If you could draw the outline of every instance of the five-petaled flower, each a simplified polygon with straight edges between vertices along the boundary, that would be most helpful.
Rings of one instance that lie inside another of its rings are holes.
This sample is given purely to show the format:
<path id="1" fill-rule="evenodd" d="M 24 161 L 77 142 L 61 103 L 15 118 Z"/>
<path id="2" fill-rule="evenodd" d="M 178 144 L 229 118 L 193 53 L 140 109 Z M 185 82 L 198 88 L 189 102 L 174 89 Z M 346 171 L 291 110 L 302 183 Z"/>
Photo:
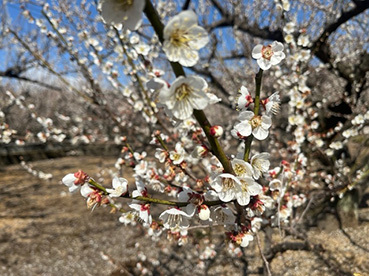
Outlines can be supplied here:
<path id="1" fill-rule="evenodd" d="M 124 194 L 128 192 L 127 187 L 128 181 L 124 178 L 122 178 L 114 177 L 112 183 L 113 189 L 111 189 L 107 188 L 106 190 L 109 194 L 110 197 L 119 197 Z"/>
<path id="2" fill-rule="evenodd" d="M 209 104 L 209 99 L 205 92 L 208 86 L 206 81 L 202 78 L 197 76 L 193 76 L 185 77 L 181 76 L 174 81 L 169 90 L 161 90 L 159 96 L 160 102 L 165 104 L 175 117 L 181 120 L 184 120 L 188 118 L 192 115 L 194 109 L 201 110 L 205 108 Z"/>
<path id="3" fill-rule="evenodd" d="M 285 57 L 285 55 L 283 52 L 284 47 L 282 43 L 275 41 L 271 44 L 266 46 L 259 44 L 255 46 L 252 52 L 252 57 L 257 60 L 257 62 L 259 66 L 262 70 L 268 70 L 272 65 L 276 65 L 280 63 Z"/>
<path id="4" fill-rule="evenodd" d="M 250 135 L 251 133 L 256 139 L 260 140 L 264 140 L 268 136 L 269 132 L 270 131 L 268 131 L 271 126 L 271 119 L 269 116 L 265 115 L 256 115 L 251 111 L 244 111 L 239 114 L 239 119 L 241 122 L 234 126 L 234 132 L 239 133 L 240 135 L 245 137 Z"/>
<path id="5" fill-rule="evenodd" d="M 198 50 L 205 46 L 208 43 L 209 39 L 208 35 L 205 29 L 197 25 L 197 16 L 193 11 L 187 10 L 182 12 L 170 19 L 164 29 L 164 38 L 163 49 L 170 61 L 175 62 L 179 62 L 181 65 L 189 67 L 194 66 L 197 62 L 199 58 Z"/>

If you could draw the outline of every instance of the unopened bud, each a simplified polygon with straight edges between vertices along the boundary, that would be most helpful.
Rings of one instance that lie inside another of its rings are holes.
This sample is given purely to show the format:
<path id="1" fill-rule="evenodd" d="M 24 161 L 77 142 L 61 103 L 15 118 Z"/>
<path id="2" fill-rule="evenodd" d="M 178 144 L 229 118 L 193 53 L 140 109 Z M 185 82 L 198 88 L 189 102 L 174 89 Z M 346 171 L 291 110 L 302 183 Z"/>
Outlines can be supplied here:
<path id="1" fill-rule="evenodd" d="M 210 210 L 207 205 L 201 205 L 199 208 L 199 218 L 202 220 L 208 220 L 210 216 Z"/>
<path id="2" fill-rule="evenodd" d="M 210 129 L 210 133 L 212 136 L 217 138 L 223 135 L 223 131 L 224 132 L 222 127 L 220 126 L 212 126 Z"/>

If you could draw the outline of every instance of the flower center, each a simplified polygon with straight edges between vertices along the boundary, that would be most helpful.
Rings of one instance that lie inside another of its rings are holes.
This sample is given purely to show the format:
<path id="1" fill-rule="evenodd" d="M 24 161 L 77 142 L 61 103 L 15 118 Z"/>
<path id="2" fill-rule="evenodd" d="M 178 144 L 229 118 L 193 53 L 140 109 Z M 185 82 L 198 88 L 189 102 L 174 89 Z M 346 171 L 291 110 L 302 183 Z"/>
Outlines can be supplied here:
<path id="1" fill-rule="evenodd" d="M 179 226 L 182 221 L 182 216 L 178 214 L 169 214 L 168 219 L 168 224 L 172 227 L 170 228 L 174 228 L 178 226 Z"/>
<path id="2" fill-rule="evenodd" d="M 244 167 L 245 166 L 243 166 L 240 164 L 235 164 L 234 166 L 234 170 L 236 174 L 236 175 L 240 176 L 238 175 L 244 175 L 242 174 L 246 173 L 246 171 Z"/>
<path id="3" fill-rule="evenodd" d="M 186 84 L 181 84 L 175 91 L 176 99 L 179 101 L 183 100 L 189 96 L 190 95 L 192 91 L 190 87 Z"/>
<path id="4" fill-rule="evenodd" d="M 270 60 L 274 53 L 273 52 L 271 45 L 267 45 L 269 46 L 263 46 L 261 51 L 262 55 L 263 58 L 269 60 Z"/>
<path id="5" fill-rule="evenodd" d="M 187 43 L 190 39 L 186 37 L 184 31 L 178 29 L 172 33 L 170 39 L 170 43 L 176 47 L 178 47 L 182 46 L 182 45 Z"/>
<path id="6" fill-rule="evenodd" d="M 245 193 L 249 194 L 248 186 L 249 186 L 248 182 L 244 180 L 240 180 L 241 184 L 241 188 L 243 193 Z"/>
<path id="7" fill-rule="evenodd" d="M 261 120 L 261 116 L 255 116 L 251 119 L 250 123 L 253 129 L 254 129 L 260 126 L 262 122 Z"/>
<path id="8" fill-rule="evenodd" d="M 224 178 L 222 183 L 223 185 L 223 189 L 226 190 L 234 188 L 235 184 L 234 186 L 234 180 L 230 178 Z"/>

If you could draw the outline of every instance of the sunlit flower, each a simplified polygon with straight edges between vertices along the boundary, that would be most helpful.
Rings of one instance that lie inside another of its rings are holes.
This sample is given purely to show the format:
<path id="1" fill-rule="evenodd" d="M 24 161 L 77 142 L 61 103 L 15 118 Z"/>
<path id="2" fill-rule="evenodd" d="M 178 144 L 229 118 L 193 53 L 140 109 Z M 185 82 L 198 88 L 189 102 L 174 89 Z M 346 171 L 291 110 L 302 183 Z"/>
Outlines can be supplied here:
<path id="1" fill-rule="evenodd" d="M 252 57 L 257 60 L 257 62 L 259 66 L 262 70 L 268 70 L 272 65 L 276 65 L 280 63 L 285 57 L 285 55 L 283 52 L 284 47 L 282 43 L 275 41 L 271 44 L 266 46 L 259 44 L 255 46 L 252 52 Z"/>
<path id="2" fill-rule="evenodd" d="M 234 158 L 231 162 L 233 169 L 235 173 L 238 177 L 247 177 L 245 176 L 251 177 L 253 173 L 253 169 L 251 165 L 247 162 L 241 159 Z"/>
<path id="3" fill-rule="evenodd" d="M 242 136 L 246 137 L 252 134 L 255 138 L 259 140 L 263 140 L 268 136 L 269 132 L 268 130 L 271 126 L 271 119 L 269 116 L 265 115 L 261 116 L 262 115 L 256 115 L 251 111 L 244 111 L 239 114 L 239 119 L 241 122 L 234 126 L 234 130 Z"/>
<path id="4" fill-rule="evenodd" d="M 232 200 L 236 198 L 236 193 L 240 190 L 241 184 L 240 180 L 235 176 L 231 174 L 227 173 L 223 173 L 216 177 L 210 184 L 213 189 L 218 193 L 219 197 L 219 199 L 225 202 L 233 201 Z"/>
<path id="5" fill-rule="evenodd" d="M 204 91 L 207 89 L 207 83 L 203 78 L 196 76 L 185 77 L 181 76 L 175 80 L 169 90 L 161 90 L 159 96 L 160 102 L 165 104 L 175 117 L 181 120 L 189 118 L 192 114 L 194 109 L 201 110 L 205 108 L 209 103 L 209 99 Z"/>
<path id="6" fill-rule="evenodd" d="M 298 45 L 303 47 L 307 47 L 309 45 L 310 41 L 308 36 L 303 34 L 299 36 L 297 42 Z"/>
<path id="7" fill-rule="evenodd" d="M 141 54 L 141 55 L 145 56 L 149 53 L 150 49 L 150 46 L 144 43 L 141 43 L 137 45 L 134 45 L 135 51 L 136 49 L 137 54 Z"/>
<path id="8" fill-rule="evenodd" d="M 253 240 L 253 235 L 248 233 L 247 233 L 243 235 L 240 245 L 242 247 L 246 247 L 250 244 L 248 243 Z"/>
<path id="9" fill-rule="evenodd" d="M 79 188 L 85 183 L 86 183 L 88 179 L 88 175 L 82 171 L 80 169 L 79 171 L 73 174 L 74 173 L 67 174 L 67 175 L 63 177 L 62 182 L 65 185 L 69 188 L 69 192 L 73 192 L 77 190 Z"/>
<path id="10" fill-rule="evenodd" d="M 140 27 L 142 20 L 142 14 L 145 4 L 145 0 L 102 0 L 100 4 L 101 4 L 101 15 L 104 21 L 109 24 L 114 24 L 114 25 L 122 23 L 124 28 L 131 30 L 136 30 Z"/>
<path id="11" fill-rule="evenodd" d="M 237 201 L 241 206 L 245 206 L 249 204 L 250 200 L 250 197 L 253 196 L 260 194 L 262 190 L 262 186 L 256 182 L 255 182 L 253 178 L 249 177 L 241 177 L 243 178 L 239 178 L 239 180 L 241 184 L 240 189 L 237 190 L 236 197 Z"/>
<path id="12" fill-rule="evenodd" d="M 253 104 L 253 99 L 248 90 L 245 86 L 242 86 L 239 92 L 242 94 L 238 97 L 237 106 L 240 110 L 247 108 L 252 102 Z"/>
<path id="13" fill-rule="evenodd" d="M 113 189 L 109 189 L 107 188 L 106 190 L 109 194 L 110 197 L 119 197 L 127 192 L 127 186 L 128 182 L 126 179 L 122 178 L 114 177 L 112 183 Z"/>
<path id="14" fill-rule="evenodd" d="M 253 176 L 256 180 L 257 179 L 264 173 L 267 173 L 269 169 L 270 163 L 269 159 L 268 161 L 270 154 L 265 152 L 264 153 L 256 154 L 252 157 L 250 162 L 253 169 Z"/>
<path id="15" fill-rule="evenodd" d="M 294 22 L 288 22 L 283 29 L 283 30 L 286 34 L 290 34 L 294 32 L 295 30 L 295 26 L 296 26 Z"/>
<path id="16" fill-rule="evenodd" d="M 334 141 L 336 142 L 332 142 L 329 146 L 331 149 L 338 150 L 343 148 L 343 146 L 342 142 L 338 141 Z"/>
<path id="17" fill-rule="evenodd" d="M 170 152 L 169 156 L 172 161 L 174 165 L 178 165 L 182 163 L 184 161 L 185 153 L 186 153 L 181 143 L 177 143 L 175 147 L 175 151 L 170 151 Z"/>
<path id="18" fill-rule="evenodd" d="M 179 63 L 184 66 L 190 67 L 196 64 L 199 58 L 198 51 L 207 44 L 209 40 L 208 35 L 205 29 L 197 25 L 197 16 L 192 10 L 186 10 L 173 17 L 167 24 L 164 29 L 164 38 L 163 49 L 170 61 Z"/>

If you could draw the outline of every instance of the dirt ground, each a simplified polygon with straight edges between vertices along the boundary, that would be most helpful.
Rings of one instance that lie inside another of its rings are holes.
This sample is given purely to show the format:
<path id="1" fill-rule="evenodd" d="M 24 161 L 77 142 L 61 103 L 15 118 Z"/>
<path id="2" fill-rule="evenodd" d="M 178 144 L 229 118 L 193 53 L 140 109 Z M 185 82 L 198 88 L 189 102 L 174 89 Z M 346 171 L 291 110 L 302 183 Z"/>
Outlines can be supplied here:
<path id="1" fill-rule="evenodd" d="M 190 243 L 182 248 L 168 243 L 164 237 L 158 242 L 153 242 L 150 238 L 144 237 L 140 227 L 125 226 L 118 222 L 118 214 L 110 214 L 107 208 L 98 208 L 93 211 L 87 209 L 84 201 L 79 193 L 69 194 L 66 187 L 61 184 L 62 177 L 81 168 L 96 179 L 97 174 L 105 179 L 105 185 L 111 185 L 107 169 L 114 169 L 115 158 L 101 157 L 67 157 L 61 159 L 37 161 L 31 163 L 34 168 L 54 175 L 50 181 L 42 180 L 29 174 L 21 166 L 17 165 L 0 168 L 0 275 L 124 275 L 140 275 L 141 266 L 150 262 L 149 271 L 155 275 L 246 275 L 244 272 L 246 263 L 252 275 L 259 275 L 257 267 L 262 264 L 255 243 L 247 249 L 246 255 L 255 257 L 248 262 L 244 260 L 232 260 L 220 254 L 214 259 L 203 266 L 194 252 L 201 252 L 201 245 Z M 270 266 L 273 275 L 355 275 L 369 275 L 369 220 L 363 219 L 355 228 L 345 228 L 347 236 L 334 226 L 311 229 L 308 234 L 311 240 L 320 246 L 321 255 L 305 251 L 287 251 L 282 254 L 277 254 Z M 369 217 L 367 210 L 361 210 L 363 216 Z M 336 270 L 339 265 L 342 269 Z"/>

